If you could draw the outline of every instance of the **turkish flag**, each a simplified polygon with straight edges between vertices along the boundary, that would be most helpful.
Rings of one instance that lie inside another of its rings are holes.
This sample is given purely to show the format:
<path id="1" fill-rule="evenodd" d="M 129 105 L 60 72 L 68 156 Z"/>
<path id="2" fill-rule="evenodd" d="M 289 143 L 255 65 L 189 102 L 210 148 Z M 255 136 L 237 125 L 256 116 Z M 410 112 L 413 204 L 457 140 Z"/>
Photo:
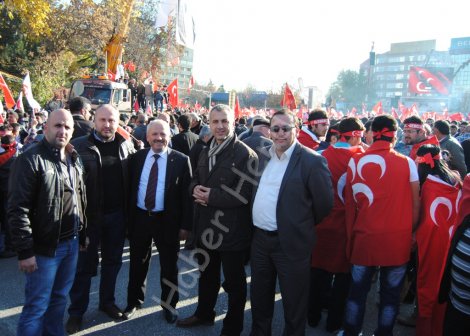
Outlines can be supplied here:
<path id="1" fill-rule="evenodd" d="M 194 85 L 194 80 L 193 76 L 191 76 L 188 83 L 188 89 L 187 91 L 189 95 L 190 91 Z"/>
<path id="2" fill-rule="evenodd" d="M 178 83 L 177 79 L 175 79 L 168 85 L 167 89 L 169 102 L 172 107 L 176 107 L 178 104 Z"/>
<path id="3" fill-rule="evenodd" d="M 4 97 L 5 102 L 8 109 L 12 109 L 15 104 L 14 98 L 13 97 L 3 77 L 0 72 L 0 89 L 2 90 Z"/>
<path id="4" fill-rule="evenodd" d="M 449 116 L 449 120 L 454 121 L 463 121 L 464 119 L 464 118 L 463 114 L 459 112 L 460 113 L 455 113 Z"/>
<path id="5" fill-rule="evenodd" d="M 140 107 L 137 99 L 136 98 L 134 104 L 133 108 L 136 113 L 139 112 Z"/>
<path id="6" fill-rule="evenodd" d="M 384 113 L 381 101 L 379 101 L 379 102 L 375 104 L 371 111 L 372 112 L 374 112 L 376 116 L 377 115 L 383 115 Z"/>
<path id="7" fill-rule="evenodd" d="M 361 151 L 358 147 L 342 148 L 330 146 L 321 154 L 326 158 L 331 174 L 331 178 L 334 191 L 334 205 L 329 215 L 316 225 L 317 240 L 312 252 L 311 266 L 322 269 L 332 273 L 345 273 L 349 272 L 351 265 L 346 255 L 347 236 L 344 200 L 344 193 L 348 164 L 352 156 Z"/>
<path id="8" fill-rule="evenodd" d="M 238 96 L 236 96 L 235 104 L 234 108 L 234 112 L 235 118 L 236 119 L 240 118 L 242 115 L 242 110 L 241 112 Z"/>
<path id="9" fill-rule="evenodd" d="M 453 186 L 446 183 L 437 177 L 430 175 L 429 174 L 421 189 L 421 209 L 420 222 L 416 234 L 418 257 L 417 289 L 418 307 L 419 317 L 423 319 L 419 325 L 419 329 L 423 330 L 433 330 L 432 335 L 441 335 L 444 315 L 443 305 L 438 304 L 438 297 L 440 282 L 446 261 L 451 237 L 456 224 L 457 214 L 456 202 L 458 201 L 460 188 L 459 184 Z M 423 334 L 417 328 L 417 335 Z"/>
<path id="10" fill-rule="evenodd" d="M 297 108 L 296 101 L 295 103 L 295 98 L 292 92 L 287 83 L 286 82 L 284 93 L 280 103 L 281 107 L 283 107 L 285 106 L 291 110 L 293 110 Z"/>
<path id="11" fill-rule="evenodd" d="M 131 137 L 130 133 L 126 131 L 123 127 L 119 126 L 118 126 L 117 130 L 115 131 L 119 134 L 126 140 L 130 140 L 131 138 Z"/>

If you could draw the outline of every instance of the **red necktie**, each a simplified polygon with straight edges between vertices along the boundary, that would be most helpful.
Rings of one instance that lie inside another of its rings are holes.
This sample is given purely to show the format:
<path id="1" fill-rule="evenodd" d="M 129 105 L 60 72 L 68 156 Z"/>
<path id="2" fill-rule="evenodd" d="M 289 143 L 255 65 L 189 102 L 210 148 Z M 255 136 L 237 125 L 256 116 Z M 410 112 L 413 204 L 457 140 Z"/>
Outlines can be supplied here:
<path id="1" fill-rule="evenodd" d="M 158 180 L 158 165 L 157 161 L 160 156 L 157 154 L 152 155 L 155 159 L 155 160 L 151 168 L 149 176 L 148 181 L 145 199 L 145 205 L 146 209 L 150 211 L 154 209 L 155 207 L 155 203 L 156 191 Z"/>

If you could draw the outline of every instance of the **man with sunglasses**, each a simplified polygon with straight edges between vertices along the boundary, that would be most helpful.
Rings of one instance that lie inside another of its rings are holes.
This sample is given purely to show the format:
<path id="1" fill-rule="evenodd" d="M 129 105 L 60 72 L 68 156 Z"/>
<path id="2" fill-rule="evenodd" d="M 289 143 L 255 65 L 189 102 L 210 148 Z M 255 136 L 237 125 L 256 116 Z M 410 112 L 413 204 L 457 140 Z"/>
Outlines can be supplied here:
<path id="1" fill-rule="evenodd" d="M 251 303 L 253 320 L 251 335 L 270 335 L 273 314 L 276 277 L 278 277 L 283 301 L 285 324 L 284 335 L 304 335 L 307 318 L 308 298 L 309 285 L 310 257 L 315 238 L 314 226 L 327 216 L 333 206 L 333 194 L 330 174 L 325 158 L 297 142 L 297 129 L 295 125 L 295 117 L 290 110 L 280 110 L 273 115 L 270 126 L 273 145 L 268 149 L 269 156 L 260 157 L 260 167 L 265 167 L 261 174 L 253 202 L 252 210 L 254 229 L 251 251 Z M 267 165 L 263 161 L 268 160 Z"/>

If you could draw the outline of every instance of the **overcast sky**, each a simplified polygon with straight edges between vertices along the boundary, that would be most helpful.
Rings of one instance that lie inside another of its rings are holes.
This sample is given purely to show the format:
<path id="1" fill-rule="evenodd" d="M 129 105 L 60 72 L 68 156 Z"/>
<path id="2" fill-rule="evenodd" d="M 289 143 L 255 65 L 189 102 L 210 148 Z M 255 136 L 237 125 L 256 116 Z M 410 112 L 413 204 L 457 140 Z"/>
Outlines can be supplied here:
<path id="1" fill-rule="evenodd" d="M 298 89 L 298 77 L 303 78 L 304 86 L 317 86 L 326 93 L 329 87 L 342 69 L 359 70 L 360 63 L 367 59 L 373 40 L 377 54 L 388 51 L 391 43 L 433 39 L 437 39 L 437 50 L 447 50 L 450 45 L 450 38 L 470 36 L 470 2 L 462 0 L 429 1 L 417 0 L 370 1 L 360 0 L 353 1 L 339 0 L 291 0 L 287 1 L 273 0 L 190 0 L 196 24 L 196 42 L 194 52 L 193 74 L 196 81 L 205 84 L 211 79 L 216 86 L 223 84 L 226 89 L 241 90 L 249 84 L 260 90 L 280 90 L 282 83 L 286 82 Z"/>

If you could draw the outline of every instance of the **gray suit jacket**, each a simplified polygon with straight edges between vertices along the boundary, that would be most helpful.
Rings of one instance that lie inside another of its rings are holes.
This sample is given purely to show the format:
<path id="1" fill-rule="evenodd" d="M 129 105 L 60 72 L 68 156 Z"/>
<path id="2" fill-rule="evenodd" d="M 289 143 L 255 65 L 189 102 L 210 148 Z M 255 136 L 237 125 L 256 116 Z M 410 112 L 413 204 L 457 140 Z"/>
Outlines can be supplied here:
<path id="1" fill-rule="evenodd" d="M 287 257 L 292 260 L 309 258 L 315 241 L 315 225 L 328 215 L 333 206 L 333 190 L 330 173 L 327 164 L 326 159 L 314 151 L 298 143 L 296 143 L 281 184 L 276 210 L 277 221 L 280 244 Z M 262 157 L 260 159 L 260 167 L 265 167 Z M 255 188 L 254 193 L 255 196 L 258 188 Z"/>

